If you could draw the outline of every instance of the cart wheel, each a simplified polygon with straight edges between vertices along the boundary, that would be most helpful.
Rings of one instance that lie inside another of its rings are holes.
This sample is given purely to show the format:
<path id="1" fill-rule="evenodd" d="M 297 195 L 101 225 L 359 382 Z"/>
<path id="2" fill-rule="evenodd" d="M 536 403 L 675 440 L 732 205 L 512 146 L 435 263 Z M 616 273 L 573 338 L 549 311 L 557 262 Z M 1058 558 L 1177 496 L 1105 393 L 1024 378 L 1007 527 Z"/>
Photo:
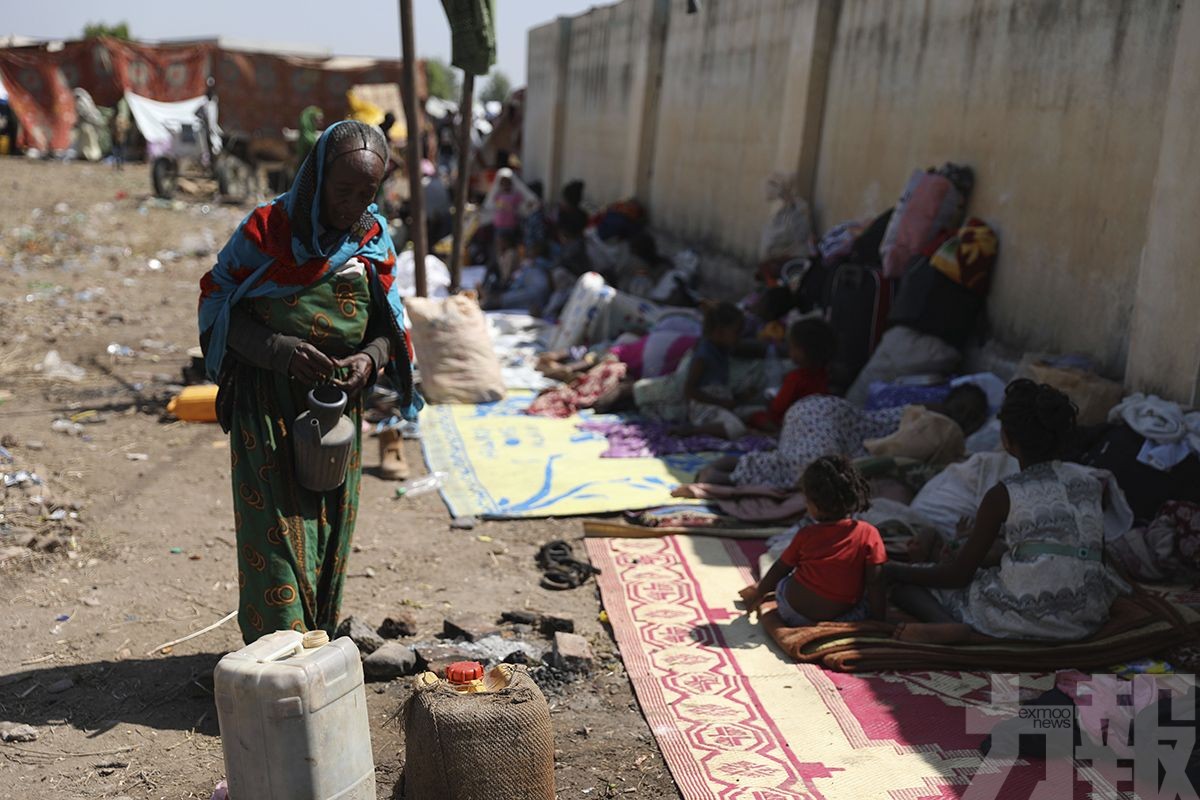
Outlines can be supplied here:
<path id="1" fill-rule="evenodd" d="M 159 157 L 152 163 L 152 181 L 154 193 L 157 197 L 164 199 L 172 199 L 177 191 L 178 165 L 174 158 L 164 157 Z"/>
<path id="2" fill-rule="evenodd" d="M 235 156 L 229 155 L 221 158 L 216 163 L 215 170 L 219 192 L 223 201 L 233 203 L 242 203 L 249 197 L 252 191 L 254 181 L 252 171 L 248 164 Z"/>

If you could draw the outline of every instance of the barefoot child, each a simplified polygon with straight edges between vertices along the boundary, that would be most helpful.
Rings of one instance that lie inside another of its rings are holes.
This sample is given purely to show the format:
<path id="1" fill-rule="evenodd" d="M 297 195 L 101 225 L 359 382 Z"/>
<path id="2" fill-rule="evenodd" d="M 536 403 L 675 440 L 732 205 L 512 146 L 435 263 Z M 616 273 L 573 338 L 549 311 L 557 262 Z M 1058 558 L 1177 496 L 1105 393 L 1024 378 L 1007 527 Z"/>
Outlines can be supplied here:
<path id="1" fill-rule="evenodd" d="M 963 622 L 981 633 L 995 637 L 1057 641 L 1079 640 L 1096 632 L 1107 620 L 1114 597 L 1130 589 L 1104 562 L 1103 484 L 1087 468 L 1056 460 L 1073 432 L 1077 411 L 1070 399 L 1056 388 L 1020 379 L 1009 385 L 999 416 L 1004 448 L 1019 461 L 1021 472 L 1003 479 L 983 497 L 967 540 L 950 561 L 934 565 L 889 564 L 886 571 L 897 605 L 925 622 Z M 1007 547 L 996 566 L 990 566 L 988 556 L 999 542 Z"/>
<path id="2" fill-rule="evenodd" d="M 731 356 L 740 339 L 744 315 L 733 303 L 722 302 L 709 309 L 704 318 L 702 337 L 696 344 L 684 385 L 684 398 L 687 403 L 689 424 L 691 432 L 711 434 L 731 440 L 738 439 L 746 433 L 746 426 L 735 412 L 737 401 L 730 387 Z"/>
<path id="3" fill-rule="evenodd" d="M 849 461 L 842 456 L 826 456 L 816 460 L 804 471 L 801 484 L 807 501 L 809 513 L 818 523 L 798 531 L 784 553 L 758 583 L 742 591 L 741 596 L 751 611 L 757 608 L 769 594 L 774 593 L 780 617 L 787 626 L 797 627 L 823 621 L 854 621 L 866 619 L 883 619 L 886 609 L 886 596 L 881 580 L 882 566 L 888 558 L 878 530 L 870 524 L 852 519 L 851 515 L 866 508 L 869 501 L 869 486 Z"/>

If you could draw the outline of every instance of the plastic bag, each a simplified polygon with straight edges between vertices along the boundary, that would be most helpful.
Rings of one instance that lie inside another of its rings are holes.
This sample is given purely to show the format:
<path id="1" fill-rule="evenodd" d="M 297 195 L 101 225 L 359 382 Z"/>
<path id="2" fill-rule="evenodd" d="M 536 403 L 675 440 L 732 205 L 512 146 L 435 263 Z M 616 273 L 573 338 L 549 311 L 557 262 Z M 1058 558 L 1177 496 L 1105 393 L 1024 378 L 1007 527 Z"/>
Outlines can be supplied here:
<path id="1" fill-rule="evenodd" d="M 808 204 L 800 195 L 797 174 L 774 173 L 766 182 L 767 201 L 779 201 L 781 205 L 764 225 L 760 242 L 760 260 L 786 259 L 811 256 L 812 223 Z"/>

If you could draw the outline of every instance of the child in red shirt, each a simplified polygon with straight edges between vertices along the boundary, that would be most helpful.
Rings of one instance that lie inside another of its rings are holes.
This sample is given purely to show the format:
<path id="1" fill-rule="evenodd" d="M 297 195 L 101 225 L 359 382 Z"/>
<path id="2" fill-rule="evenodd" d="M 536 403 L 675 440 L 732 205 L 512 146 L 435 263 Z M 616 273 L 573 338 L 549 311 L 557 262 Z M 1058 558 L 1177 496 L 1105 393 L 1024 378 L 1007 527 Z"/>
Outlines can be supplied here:
<path id="1" fill-rule="evenodd" d="M 799 530 L 781 557 L 758 583 L 743 590 L 740 595 L 752 612 L 773 592 L 781 619 L 787 626 L 796 627 L 823 621 L 855 621 L 869 618 L 882 620 L 886 610 L 886 594 L 882 579 L 882 566 L 888 559 L 878 530 L 870 524 L 854 520 L 851 515 L 866 508 L 869 502 L 869 486 L 848 460 L 840 456 L 828 456 L 817 459 L 804 472 L 801 483 L 811 515 L 818 523 Z"/>
<path id="2" fill-rule="evenodd" d="M 810 318 L 796 321 L 788 331 L 789 355 L 796 368 L 785 376 L 781 388 L 766 411 L 758 411 L 746 420 L 751 427 L 775 434 L 781 429 L 785 414 L 795 402 L 810 395 L 829 393 L 828 380 L 828 366 L 836 351 L 836 333 L 829 323 L 819 318 Z"/>

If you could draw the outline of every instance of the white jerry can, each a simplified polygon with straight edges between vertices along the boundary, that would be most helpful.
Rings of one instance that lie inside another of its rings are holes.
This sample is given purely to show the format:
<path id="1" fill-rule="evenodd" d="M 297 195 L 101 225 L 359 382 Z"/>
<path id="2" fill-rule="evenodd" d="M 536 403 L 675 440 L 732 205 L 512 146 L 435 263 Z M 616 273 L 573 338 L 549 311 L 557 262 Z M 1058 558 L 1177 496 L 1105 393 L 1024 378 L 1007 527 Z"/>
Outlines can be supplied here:
<path id="1" fill-rule="evenodd" d="M 214 687 L 230 800 L 376 800 L 374 769 L 360 651 L 346 636 L 330 643 L 323 631 L 304 634 L 290 630 L 272 633 L 236 652 L 225 655 L 214 670 Z"/>

